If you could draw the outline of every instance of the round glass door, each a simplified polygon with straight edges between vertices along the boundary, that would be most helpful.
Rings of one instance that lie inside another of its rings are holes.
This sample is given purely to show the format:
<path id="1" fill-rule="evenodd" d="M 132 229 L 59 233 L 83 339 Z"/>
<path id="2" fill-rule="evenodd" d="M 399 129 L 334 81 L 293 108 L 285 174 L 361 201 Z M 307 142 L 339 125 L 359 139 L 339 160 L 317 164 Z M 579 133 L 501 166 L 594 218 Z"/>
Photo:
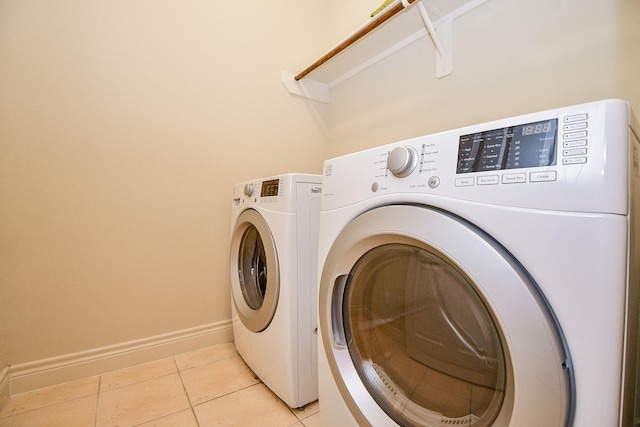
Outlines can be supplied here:
<path id="1" fill-rule="evenodd" d="M 249 225 L 242 236 L 238 252 L 238 273 L 240 285 L 244 299 L 248 306 L 254 310 L 258 310 L 262 307 L 267 287 L 267 260 L 263 242 L 258 231 L 255 226 Z"/>
<path id="2" fill-rule="evenodd" d="M 427 207 L 398 205 L 381 207 L 364 213 L 347 224 L 333 244 L 324 262 L 319 288 L 319 315 L 322 346 L 336 387 L 358 425 L 380 427 L 399 426 L 442 427 L 455 425 L 491 427 L 507 427 L 517 425 L 538 425 L 548 427 L 565 427 L 570 424 L 573 411 L 571 362 L 561 331 L 550 308 L 531 277 L 501 245 L 472 224 L 444 211 Z"/>
<path id="3" fill-rule="evenodd" d="M 398 244 L 385 244 L 370 250 L 357 261 L 347 279 L 343 304 L 345 337 L 349 352 L 357 372 L 372 397 L 384 411 L 400 425 L 415 426 L 464 425 L 491 426 L 501 409 L 506 387 L 506 368 L 503 347 L 498 328 L 482 300 L 465 274 L 443 256 L 412 245 Z"/>
<path id="4" fill-rule="evenodd" d="M 275 313 L 277 307 L 279 288 L 279 278 L 277 254 L 272 236 L 264 218 L 255 210 L 249 209 L 240 214 L 232 234 L 230 262 L 231 272 L 232 297 L 240 319 L 247 328 L 254 332 L 259 332 L 265 329 L 270 323 Z"/>

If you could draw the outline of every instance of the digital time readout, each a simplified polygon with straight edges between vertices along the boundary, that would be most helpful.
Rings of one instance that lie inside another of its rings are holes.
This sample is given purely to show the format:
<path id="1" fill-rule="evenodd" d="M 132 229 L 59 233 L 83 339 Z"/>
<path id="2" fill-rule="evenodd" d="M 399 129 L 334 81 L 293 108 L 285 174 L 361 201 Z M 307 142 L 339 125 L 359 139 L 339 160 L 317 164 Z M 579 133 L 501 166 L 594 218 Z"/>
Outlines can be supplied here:
<path id="1" fill-rule="evenodd" d="M 556 164 L 557 124 L 557 119 L 542 121 L 502 128 L 470 134 L 460 136 L 458 154 L 457 173 L 463 173 L 522 168 L 551 166 Z"/>
<path id="2" fill-rule="evenodd" d="M 535 134 L 546 133 L 550 131 L 552 127 L 552 123 L 549 121 L 541 122 L 522 126 L 522 136 L 535 135 Z"/>
<path id="3" fill-rule="evenodd" d="M 263 197 L 269 197 L 276 196 L 278 195 L 279 183 L 279 179 L 272 179 L 274 180 L 270 180 L 262 182 L 261 192 L 260 196 Z"/>

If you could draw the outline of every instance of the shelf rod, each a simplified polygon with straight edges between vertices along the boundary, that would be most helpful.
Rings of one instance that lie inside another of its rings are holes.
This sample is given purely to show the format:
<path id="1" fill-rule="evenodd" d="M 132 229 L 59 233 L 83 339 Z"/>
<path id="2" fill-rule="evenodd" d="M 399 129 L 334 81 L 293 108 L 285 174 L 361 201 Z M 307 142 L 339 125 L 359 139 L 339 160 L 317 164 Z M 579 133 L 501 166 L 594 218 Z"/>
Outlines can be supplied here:
<path id="1" fill-rule="evenodd" d="M 354 33 L 326 54 L 294 77 L 297 82 L 344 50 L 352 44 L 356 42 L 367 34 L 417 0 L 404 0 L 389 7 L 378 15 L 358 31 Z"/>

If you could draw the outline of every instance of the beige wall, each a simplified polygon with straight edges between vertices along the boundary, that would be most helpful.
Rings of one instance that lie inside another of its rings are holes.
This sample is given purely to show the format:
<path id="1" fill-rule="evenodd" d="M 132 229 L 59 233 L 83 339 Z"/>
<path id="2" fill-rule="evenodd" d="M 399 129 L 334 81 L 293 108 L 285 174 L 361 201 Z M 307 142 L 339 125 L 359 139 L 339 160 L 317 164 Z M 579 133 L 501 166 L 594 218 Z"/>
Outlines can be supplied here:
<path id="1" fill-rule="evenodd" d="M 624 98 L 632 102 L 636 115 L 640 115 L 640 3 L 635 0 L 491 0 L 454 21 L 453 74 L 438 80 L 435 76 L 435 50 L 429 39 L 423 38 L 332 89 L 330 119 L 328 125 L 328 157 L 334 156 L 416 136 L 522 113 L 610 97 Z M 339 22 L 345 22 L 345 28 L 332 28 L 333 33 L 347 34 L 352 30 L 346 27 L 349 18 L 341 17 Z M 362 4 L 360 22 L 364 23 L 371 4 Z M 332 21 L 340 2 L 333 0 Z"/>
<path id="2" fill-rule="evenodd" d="M 328 40 L 332 47 L 340 42 L 370 19 L 370 14 L 382 4 L 385 0 L 352 0 L 348 1 L 340 0 L 327 0 L 326 4 L 329 10 L 329 20 L 326 31 L 328 35 Z"/>
<path id="3" fill-rule="evenodd" d="M 234 183 L 262 176 L 290 172 L 320 173 L 324 150 L 324 129 L 309 112 L 303 99 L 289 95 L 280 83 L 280 71 L 299 69 L 326 47 L 327 8 L 322 1 L 240 1 L 106 0 L 76 1 L 0 0 L 0 373 L 3 367 L 74 353 L 228 320 L 230 316 L 228 257 L 231 188 Z"/>

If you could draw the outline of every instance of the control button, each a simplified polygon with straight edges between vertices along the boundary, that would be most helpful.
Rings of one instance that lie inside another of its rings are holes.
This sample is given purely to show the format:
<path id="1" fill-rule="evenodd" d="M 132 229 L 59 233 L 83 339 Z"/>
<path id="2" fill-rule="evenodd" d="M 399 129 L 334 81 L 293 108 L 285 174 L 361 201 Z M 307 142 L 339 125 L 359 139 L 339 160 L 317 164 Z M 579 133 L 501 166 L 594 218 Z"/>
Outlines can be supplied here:
<path id="1" fill-rule="evenodd" d="M 563 156 L 571 156 L 586 155 L 587 153 L 587 148 L 576 148 L 572 149 L 568 149 L 563 151 Z"/>
<path id="2" fill-rule="evenodd" d="M 497 175 L 492 175 L 488 176 L 479 176 L 478 179 L 478 185 L 494 185 L 499 183 L 499 176 Z"/>
<path id="3" fill-rule="evenodd" d="M 371 187 L 372 192 L 377 192 L 379 189 L 379 184 L 378 182 L 374 182 Z"/>
<path id="4" fill-rule="evenodd" d="M 563 159 L 563 164 L 566 165 L 584 164 L 588 162 L 586 157 L 570 157 L 568 158 Z"/>
<path id="5" fill-rule="evenodd" d="M 247 197 L 251 197 L 254 191 L 254 185 L 250 183 L 244 185 L 244 193 Z"/>
<path id="6" fill-rule="evenodd" d="M 519 183 L 525 183 L 526 181 L 526 174 L 524 173 L 519 173 L 515 174 L 506 174 L 502 176 L 502 183 L 504 184 Z"/>
<path id="7" fill-rule="evenodd" d="M 433 176 L 429 178 L 428 183 L 429 187 L 432 188 L 436 188 L 439 186 L 440 182 L 440 178 L 437 176 Z"/>
<path id="8" fill-rule="evenodd" d="M 555 171 L 542 171 L 540 172 L 531 172 L 529 178 L 530 182 L 544 182 L 555 181 L 557 178 L 557 172 Z"/>
<path id="9" fill-rule="evenodd" d="M 587 141 L 586 139 L 582 139 L 580 140 L 576 140 L 566 141 L 563 143 L 563 147 L 566 148 L 578 147 L 587 145 Z"/>
<path id="10" fill-rule="evenodd" d="M 585 121 L 589 118 L 587 113 L 581 113 L 583 114 L 572 115 L 564 117 L 564 123 L 568 123 L 580 121 Z"/>
<path id="11" fill-rule="evenodd" d="M 574 131 L 587 128 L 587 123 L 585 122 L 579 122 L 577 123 L 567 124 L 563 126 L 563 130 L 566 132 L 567 131 Z"/>
<path id="12" fill-rule="evenodd" d="M 587 136 L 587 131 L 578 131 L 576 132 L 565 133 L 564 135 L 564 139 L 566 140 L 569 139 L 586 138 Z"/>
<path id="13" fill-rule="evenodd" d="M 387 169 L 392 172 L 396 176 L 402 178 L 411 174 L 415 168 L 418 162 L 418 155 L 416 150 L 410 146 L 395 147 L 388 155 L 387 162 Z"/>
<path id="14" fill-rule="evenodd" d="M 465 177 L 463 178 L 456 178 L 455 181 L 455 185 L 456 187 L 473 186 L 475 182 L 474 178 L 472 177 Z"/>

